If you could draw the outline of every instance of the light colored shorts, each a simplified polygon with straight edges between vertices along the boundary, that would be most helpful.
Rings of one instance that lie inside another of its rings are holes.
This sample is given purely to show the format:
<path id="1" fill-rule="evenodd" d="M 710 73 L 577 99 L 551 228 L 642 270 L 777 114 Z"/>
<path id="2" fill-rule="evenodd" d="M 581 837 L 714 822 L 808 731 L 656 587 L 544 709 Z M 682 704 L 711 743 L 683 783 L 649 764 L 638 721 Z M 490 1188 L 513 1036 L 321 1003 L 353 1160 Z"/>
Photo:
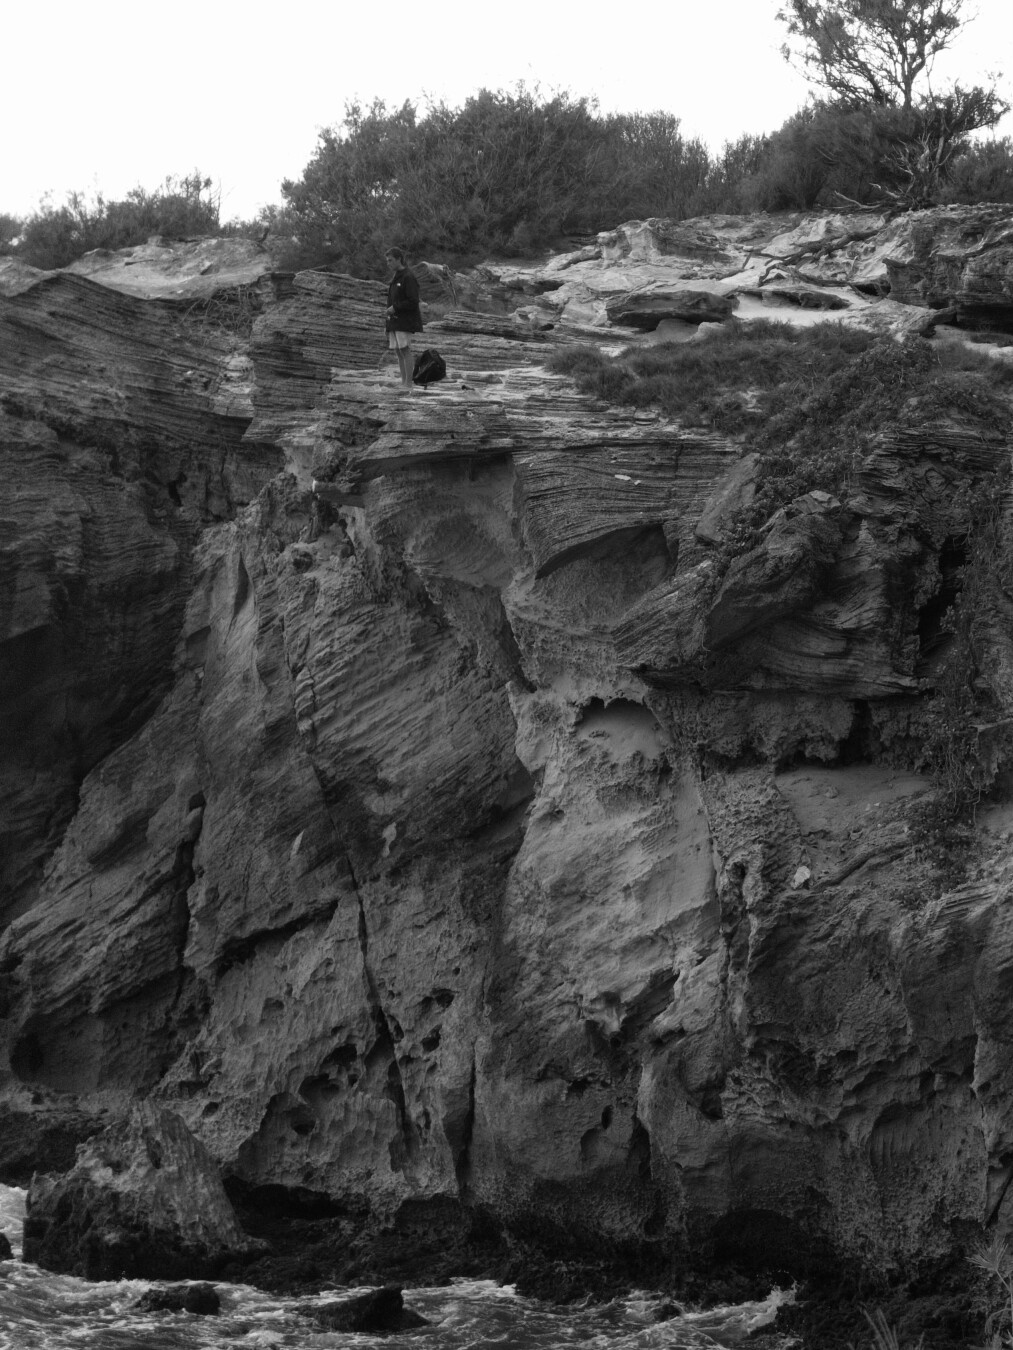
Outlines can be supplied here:
<path id="1" fill-rule="evenodd" d="M 397 330 L 393 330 L 388 333 L 390 350 L 400 349 L 407 350 L 411 348 L 411 333 Z"/>

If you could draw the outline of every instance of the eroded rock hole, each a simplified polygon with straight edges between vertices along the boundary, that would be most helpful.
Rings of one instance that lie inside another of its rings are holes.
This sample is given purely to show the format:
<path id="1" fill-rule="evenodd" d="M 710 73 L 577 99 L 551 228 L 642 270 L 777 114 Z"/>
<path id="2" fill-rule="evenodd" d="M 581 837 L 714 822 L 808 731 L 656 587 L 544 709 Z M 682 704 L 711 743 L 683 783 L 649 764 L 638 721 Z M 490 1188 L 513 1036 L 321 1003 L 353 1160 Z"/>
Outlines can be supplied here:
<path id="1" fill-rule="evenodd" d="M 420 1016 L 424 1017 L 430 1013 L 435 1007 L 443 1011 L 450 1007 L 456 997 L 454 991 L 444 987 L 436 987 L 427 995 L 420 1000 L 419 1007 Z"/>
<path id="2" fill-rule="evenodd" d="M 348 1212 L 347 1207 L 333 1200 L 325 1193 L 302 1187 L 288 1187 L 275 1183 L 252 1187 L 235 1177 L 227 1177 L 224 1182 L 225 1188 L 231 1202 L 246 1214 L 266 1218 L 291 1218 L 310 1221 L 343 1216 Z"/>
<path id="3" fill-rule="evenodd" d="M 290 1112 L 289 1121 L 290 1127 L 295 1134 L 300 1137 L 305 1137 L 312 1133 L 317 1123 L 315 1115 L 307 1108 L 297 1107 Z"/>
<path id="4" fill-rule="evenodd" d="M 347 1042 L 338 1046 L 325 1057 L 321 1064 L 321 1069 L 339 1068 L 345 1070 L 350 1069 L 356 1062 L 358 1058 L 357 1046 L 353 1043 Z"/>
<path id="5" fill-rule="evenodd" d="M 402 1119 L 406 1118 L 407 1110 L 407 1104 L 400 1072 L 396 1062 L 391 1060 L 387 1073 L 387 1080 L 384 1090 L 384 1095 L 395 1104 Z"/>
<path id="6" fill-rule="evenodd" d="M 652 712 L 641 703 L 621 698 L 612 699 L 606 702 L 596 696 L 582 706 L 574 729 L 581 739 L 595 741 L 624 756 L 638 750 L 647 758 L 663 758 L 663 743 L 660 725 Z"/>
<path id="7" fill-rule="evenodd" d="M 844 767 L 868 762 L 875 759 L 880 749 L 880 737 L 869 704 L 866 700 L 857 700 L 854 705 L 854 713 L 851 728 L 848 735 L 840 745 L 837 760 L 838 765 Z"/>

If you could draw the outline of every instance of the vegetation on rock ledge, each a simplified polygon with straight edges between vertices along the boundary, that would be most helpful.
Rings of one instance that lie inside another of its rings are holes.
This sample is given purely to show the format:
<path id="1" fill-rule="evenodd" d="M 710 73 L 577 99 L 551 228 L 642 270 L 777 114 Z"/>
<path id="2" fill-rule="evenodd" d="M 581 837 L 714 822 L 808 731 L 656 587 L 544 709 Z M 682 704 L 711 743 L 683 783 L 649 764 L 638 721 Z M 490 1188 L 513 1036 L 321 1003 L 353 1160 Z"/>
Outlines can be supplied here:
<path id="1" fill-rule="evenodd" d="M 580 389 L 609 403 L 659 409 L 690 427 L 706 427 L 742 438 L 744 447 L 760 452 L 754 503 L 737 519 L 729 547 L 731 556 L 754 545 L 757 531 L 778 507 L 811 490 L 824 490 L 846 501 L 857 466 L 883 432 L 907 417 L 914 399 L 921 414 L 942 417 L 957 413 L 1004 428 L 1009 423 L 1010 406 L 996 388 L 1013 385 L 1013 367 L 998 364 L 960 345 L 932 344 L 914 337 L 899 343 L 892 338 L 834 322 L 798 328 L 784 322 L 761 320 L 716 329 L 703 340 L 629 348 L 614 358 L 585 345 L 561 349 L 548 359 L 549 370 L 572 377 Z"/>
<path id="2" fill-rule="evenodd" d="M 547 360 L 550 370 L 570 376 L 581 390 L 610 403 L 657 409 L 691 427 L 705 427 L 736 437 L 757 456 L 755 495 L 727 526 L 724 542 L 715 551 L 715 588 L 733 560 L 760 544 L 765 525 L 779 508 L 814 489 L 830 493 L 846 506 L 860 484 L 861 466 L 883 437 L 912 426 L 950 423 L 1002 435 L 1010 430 L 1013 368 L 959 342 L 896 339 L 832 322 L 802 328 L 763 320 L 714 329 L 705 339 L 630 348 L 614 357 L 585 345 L 560 349 Z M 932 694 L 921 707 L 914 759 L 936 779 L 942 796 L 916 823 L 918 833 L 949 866 L 963 849 L 953 831 L 988 793 L 1013 761 L 1013 720 L 1005 714 L 1006 701 L 984 674 L 994 663 L 996 615 L 1004 612 L 996 591 L 1013 594 L 1013 523 L 1008 517 L 1008 466 L 1003 457 L 994 469 L 978 477 L 955 502 L 955 516 L 968 523 L 966 536 L 953 542 L 965 558 L 958 575 L 959 592 L 943 623 L 949 637 L 945 656 L 931 674 Z"/>

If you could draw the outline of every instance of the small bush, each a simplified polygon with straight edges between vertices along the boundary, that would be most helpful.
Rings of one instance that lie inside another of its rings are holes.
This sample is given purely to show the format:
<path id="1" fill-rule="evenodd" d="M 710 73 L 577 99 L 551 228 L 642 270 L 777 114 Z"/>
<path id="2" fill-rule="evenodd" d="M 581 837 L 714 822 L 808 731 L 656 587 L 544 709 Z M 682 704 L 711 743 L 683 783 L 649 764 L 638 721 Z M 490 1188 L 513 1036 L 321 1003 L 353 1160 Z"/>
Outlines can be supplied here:
<path id="1" fill-rule="evenodd" d="M 996 359 L 983 352 L 976 351 L 962 340 L 944 340 L 936 342 L 934 349 L 937 363 L 941 369 L 951 372 L 968 371 L 986 375 L 991 385 L 997 387 L 1013 385 L 1013 363 L 1005 359 Z M 1013 336 L 1001 333 L 991 333 L 987 331 L 969 331 L 966 336 L 970 343 L 987 343 L 1002 347 L 1013 345 Z"/>
<path id="2" fill-rule="evenodd" d="M 980 202 L 1013 203 L 1013 138 L 1005 137 L 969 145 L 955 157 L 950 167 L 947 183 L 941 197 L 942 202 L 974 204 Z"/>
<path id="3" fill-rule="evenodd" d="M 204 347 L 222 339 L 228 340 L 232 338 L 249 339 L 254 321 L 263 308 L 263 298 L 255 286 L 241 284 L 216 293 L 210 297 L 196 301 L 187 307 L 182 316 L 190 340 Z"/>
<path id="4" fill-rule="evenodd" d="M 16 240 L 12 237 L 4 250 L 30 265 L 47 271 L 67 265 L 88 251 L 99 248 L 114 250 L 141 243 L 154 234 L 176 237 L 206 236 L 220 233 L 219 198 L 212 190 L 211 180 L 196 170 L 187 175 L 167 177 L 163 185 L 152 193 L 138 186 L 121 201 L 106 201 L 100 193 L 93 201 L 80 192 L 69 193 L 63 205 L 57 207 L 48 201 L 22 223 Z"/>
<path id="5" fill-rule="evenodd" d="M 969 1262 L 978 1269 L 985 1278 L 981 1301 L 986 1312 L 985 1333 L 990 1345 L 1000 1347 L 1013 1345 L 1013 1256 L 1005 1238 L 996 1233 L 988 1240 L 982 1239 L 968 1257 Z"/>
<path id="6" fill-rule="evenodd" d="M 0 213 L 0 256 L 12 252 L 16 241 L 24 228 L 24 220 L 9 213 Z"/>

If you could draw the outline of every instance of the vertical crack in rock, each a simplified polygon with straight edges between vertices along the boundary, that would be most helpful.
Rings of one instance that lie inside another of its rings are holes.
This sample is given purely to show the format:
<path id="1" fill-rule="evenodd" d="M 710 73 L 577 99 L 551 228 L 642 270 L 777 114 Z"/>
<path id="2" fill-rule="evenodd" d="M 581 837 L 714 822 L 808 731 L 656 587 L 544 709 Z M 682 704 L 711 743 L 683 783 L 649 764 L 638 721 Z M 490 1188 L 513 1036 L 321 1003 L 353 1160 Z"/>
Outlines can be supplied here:
<path id="1" fill-rule="evenodd" d="M 470 1153 L 474 1130 L 475 1118 L 477 1074 L 477 1062 L 473 1046 L 468 1091 L 468 1100 L 466 1112 L 462 1119 L 445 1122 L 445 1131 L 454 1156 L 454 1166 L 459 1198 L 462 1202 L 466 1202 L 470 1189 L 470 1179 L 471 1165 Z"/>
<path id="2" fill-rule="evenodd" d="M 652 1164 L 652 1146 L 650 1133 L 634 1108 L 631 1133 L 627 1153 L 627 1166 L 630 1172 L 635 1173 L 638 1183 L 652 1198 L 651 1208 L 643 1222 L 643 1236 L 648 1239 L 658 1239 L 664 1235 L 668 1216 L 668 1203 L 663 1187 L 656 1181 Z"/>
<path id="3" fill-rule="evenodd" d="M 199 789 L 187 801 L 188 816 L 185 823 L 184 836 L 177 848 L 173 868 L 174 892 L 173 896 L 176 957 L 177 961 L 177 983 L 172 1008 L 178 1008 L 187 984 L 185 959 L 191 916 L 188 898 L 189 890 L 197 880 L 193 862 L 194 856 L 202 831 L 206 798 L 203 790 Z"/>
<path id="4" fill-rule="evenodd" d="M 395 1022 L 393 1027 L 383 1007 L 379 989 L 369 961 L 368 942 L 368 929 L 364 905 L 352 864 L 347 860 L 355 891 L 359 914 L 358 933 L 367 998 L 377 1034 L 375 1049 L 379 1057 L 388 1058 L 387 1091 L 396 1108 L 404 1156 L 399 1161 L 393 1140 L 390 1146 L 392 1169 L 404 1170 L 404 1164 L 411 1161 L 417 1152 L 418 1143 L 415 1130 L 408 1114 L 406 1093 L 396 1050 L 396 1042 L 401 1038 L 400 1029 Z"/>
<path id="5" fill-rule="evenodd" d="M 985 1214 L 983 1221 L 983 1226 L 986 1230 L 995 1222 L 1002 1207 L 1013 1180 L 1013 1164 L 1007 1154 L 999 1158 L 1000 1168 L 989 1170 L 998 1171 L 1005 1168 L 1005 1178 L 996 1189 L 991 1183 L 992 1177 L 988 1177 L 989 1185 L 989 1190 L 993 1193 L 994 1197 Z"/>
<path id="6" fill-rule="evenodd" d="M 632 1128 L 628 1150 L 628 1156 L 631 1167 L 635 1168 L 639 1179 L 645 1183 L 649 1183 L 653 1180 L 650 1135 L 634 1109 Z"/>

